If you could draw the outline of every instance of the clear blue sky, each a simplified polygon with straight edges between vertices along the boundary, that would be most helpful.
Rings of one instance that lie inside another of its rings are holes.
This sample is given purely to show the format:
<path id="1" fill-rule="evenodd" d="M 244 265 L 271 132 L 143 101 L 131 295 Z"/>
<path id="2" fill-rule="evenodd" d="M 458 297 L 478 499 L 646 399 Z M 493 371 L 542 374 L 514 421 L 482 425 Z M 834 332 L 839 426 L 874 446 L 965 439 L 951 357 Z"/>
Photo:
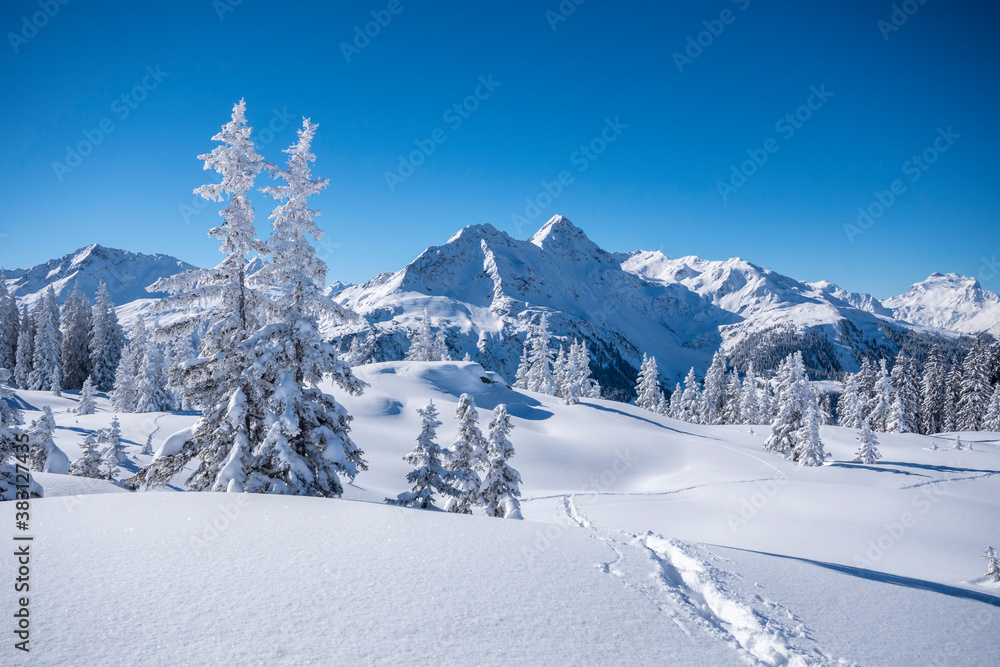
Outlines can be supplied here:
<path id="1" fill-rule="evenodd" d="M 356 282 L 404 264 L 467 224 L 488 222 L 525 239 L 556 211 L 569 217 L 603 247 L 614 250 L 659 249 L 671 256 L 695 254 L 715 260 L 737 255 L 799 279 L 833 281 L 847 288 L 890 297 L 934 271 L 980 272 L 983 257 L 1000 256 L 999 10 L 987 3 L 928 0 L 891 33 L 877 23 L 892 20 L 892 2 L 786 2 L 751 0 L 677 3 L 584 1 L 563 21 L 554 22 L 560 1 L 481 3 L 399 0 L 400 11 L 348 62 L 341 48 L 389 1 L 312 3 L 288 1 L 67 2 L 36 31 L 25 26 L 40 9 L 37 1 L 9 0 L 0 11 L 2 84 L 0 265 L 24 268 L 94 242 L 137 251 L 166 253 L 202 266 L 218 263 L 217 243 L 204 234 L 218 219 L 215 204 L 184 219 L 181 207 L 193 204 L 191 190 L 211 178 L 195 157 L 216 145 L 209 139 L 228 118 L 234 102 L 245 96 L 250 123 L 260 130 L 273 123 L 278 132 L 258 135 L 266 158 L 279 162 L 304 114 L 319 124 L 315 172 L 332 180 L 317 202 L 330 243 L 324 251 L 332 277 Z M 872 226 L 850 243 L 843 227 L 898 178 L 906 189 Z M 717 186 L 754 150 L 759 158 L 769 138 L 777 151 L 724 201 Z M 511 219 L 565 169 L 573 181 L 525 225 Z M 385 177 L 424 138 L 436 149 L 393 191 Z M 627 124 L 594 160 L 573 152 L 600 136 L 608 118 Z M 933 146 L 940 127 L 956 133 L 926 171 L 906 162 Z M 500 84 L 465 115 L 445 114 L 490 77 Z M 69 172 L 53 169 L 88 135 L 102 140 Z M 701 34 L 705 47 L 679 70 L 674 58 L 706 29 L 705 20 L 719 35 Z M 810 100 L 816 108 L 798 128 L 776 122 Z M 258 230 L 266 235 L 271 202 L 258 196 Z M 813 86 L 833 93 L 826 101 L 810 97 Z M 144 78 L 148 89 L 122 101 Z M 1000 271 L 983 286 L 1000 290 Z M 292 115 L 288 125 L 272 109 Z"/>

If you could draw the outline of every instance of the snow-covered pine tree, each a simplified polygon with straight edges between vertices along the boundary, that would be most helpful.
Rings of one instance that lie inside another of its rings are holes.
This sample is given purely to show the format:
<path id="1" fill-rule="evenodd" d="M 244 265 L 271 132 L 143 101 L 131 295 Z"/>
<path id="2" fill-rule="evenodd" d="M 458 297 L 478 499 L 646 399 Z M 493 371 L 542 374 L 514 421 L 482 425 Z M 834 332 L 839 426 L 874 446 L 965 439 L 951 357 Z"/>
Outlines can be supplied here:
<path id="1" fill-rule="evenodd" d="M 822 465 L 826 457 L 824 446 L 820 437 L 821 418 L 818 406 L 813 402 L 808 407 L 805 420 L 800 430 L 796 435 L 797 442 L 796 449 L 792 458 L 801 466 L 818 466 Z"/>
<path id="2" fill-rule="evenodd" d="M 669 416 L 675 419 L 683 419 L 683 403 L 682 405 L 683 390 L 681 383 L 677 383 L 670 397 L 668 412 L 668 416 Z"/>
<path id="3" fill-rule="evenodd" d="M 906 369 L 904 373 L 904 384 L 903 399 L 904 413 L 913 433 L 921 433 L 922 418 L 921 411 L 921 391 L 922 381 L 915 362 L 912 358 L 906 357 Z"/>
<path id="4" fill-rule="evenodd" d="M 925 362 L 922 378 L 922 395 L 921 400 L 922 432 L 929 435 L 944 431 L 945 383 L 946 372 L 942 363 L 939 347 L 934 345 Z"/>
<path id="5" fill-rule="evenodd" d="M 110 427 L 102 430 L 100 437 L 108 446 L 101 457 L 104 462 L 112 461 L 115 466 L 128 460 L 121 442 L 121 434 L 120 423 L 117 415 L 114 415 Z"/>
<path id="6" fill-rule="evenodd" d="M 62 336 L 60 328 L 60 315 L 55 293 L 51 284 L 47 289 L 36 312 L 36 331 L 34 347 L 33 367 L 28 379 L 29 390 L 57 390 L 62 385 L 59 381 L 62 366 L 61 349 Z"/>
<path id="7" fill-rule="evenodd" d="M 943 412 L 943 429 L 946 431 L 954 431 L 958 430 L 958 407 L 961 396 L 961 392 L 962 374 L 960 370 L 960 366 L 957 362 L 953 362 L 949 369 L 945 384 L 945 392 Z"/>
<path id="8" fill-rule="evenodd" d="M 527 389 L 527 379 L 530 366 L 530 330 L 526 337 L 518 367 L 516 371 L 514 387 L 521 389 Z"/>
<path id="9" fill-rule="evenodd" d="M 989 407 L 983 422 L 983 430 L 996 432 L 1000 432 L 1000 382 L 995 387 L 991 397 Z"/>
<path id="10" fill-rule="evenodd" d="M 478 424 L 478 417 L 474 399 L 471 395 L 463 393 L 459 399 L 455 414 L 458 427 L 458 434 L 449 451 L 446 468 L 449 472 L 455 492 L 448 500 L 445 509 L 453 513 L 471 514 L 471 505 L 478 503 L 478 490 L 482 481 L 477 470 L 481 468 L 486 455 L 486 443 Z"/>
<path id="11" fill-rule="evenodd" d="M 434 337 L 434 346 L 433 348 L 434 360 L 441 361 L 452 361 L 447 343 L 447 338 L 445 330 L 443 326 L 440 325 Z"/>
<path id="12" fill-rule="evenodd" d="M 989 372 L 987 367 L 989 351 L 984 340 L 980 339 L 974 345 L 966 357 L 963 366 L 963 375 L 959 391 L 960 399 L 958 403 L 957 426 L 958 430 L 967 431 L 980 431 L 983 417 L 987 409 L 992 392 L 988 380 Z"/>
<path id="13" fill-rule="evenodd" d="M 135 397 L 134 412 L 140 413 L 149 412 L 166 412 L 175 409 L 175 399 L 167 387 L 167 375 L 162 351 L 158 343 L 148 336 L 145 341 L 145 348 L 137 373 L 135 383 Z"/>
<path id="14" fill-rule="evenodd" d="M 42 410 L 42 414 L 39 418 L 32 421 L 28 431 L 30 442 L 30 465 L 33 470 L 41 472 L 45 471 L 45 467 L 53 446 L 53 436 L 56 426 L 53 414 L 50 406 L 45 405 Z"/>
<path id="15" fill-rule="evenodd" d="M 445 468 L 442 462 L 443 452 L 436 440 L 437 429 L 441 426 L 436 408 L 431 400 L 424 408 L 416 410 L 421 419 L 421 432 L 417 439 L 417 445 L 402 459 L 414 468 L 407 476 L 407 482 L 412 485 L 412 489 L 398 495 L 396 499 L 384 499 L 389 504 L 427 509 L 435 507 L 435 492 L 447 496 L 454 495 L 455 491 L 450 483 L 451 475 Z"/>
<path id="16" fill-rule="evenodd" d="M 23 423 L 23 412 L 13 404 L 14 392 L 8 384 L 10 377 L 10 370 L 0 367 L 0 501 L 20 499 L 25 500 L 29 498 L 18 493 L 15 458 L 19 458 L 22 465 L 27 462 L 30 448 L 24 437 L 24 430 L 18 427 Z M 28 496 L 42 496 L 41 487 L 32 479 Z"/>
<path id="17" fill-rule="evenodd" d="M 150 456 L 154 454 L 154 451 L 152 445 L 153 433 L 150 433 L 147 437 L 142 448 L 139 453 L 140 455 Z"/>
<path id="18" fill-rule="evenodd" d="M 209 201 L 228 201 L 220 213 L 224 222 L 207 233 L 221 242 L 220 250 L 227 257 L 213 268 L 190 270 L 159 280 L 147 289 L 170 294 L 157 302 L 156 311 L 188 311 L 188 315 L 158 330 L 157 335 L 170 339 L 197 331 L 201 332 L 199 356 L 175 369 L 185 389 L 185 399 L 203 410 L 191 437 L 178 452 L 153 461 L 136 476 L 135 482 L 157 487 L 166 484 L 194 458 L 199 458 L 198 468 L 185 483 L 190 490 L 244 490 L 238 482 L 230 488 L 229 481 L 244 476 L 253 445 L 263 440 L 263 424 L 254 422 L 254 417 L 264 414 L 262 390 L 250 373 L 253 364 L 252 349 L 243 343 L 260 325 L 259 315 L 265 297 L 263 287 L 248 279 L 249 261 L 259 261 L 264 250 L 254 228 L 254 209 L 248 197 L 257 176 L 268 165 L 254 147 L 251 127 L 247 125 L 243 99 L 233 107 L 232 118 L 213 139 L 222 144 L 200 158 L 206 170 L 213 169 L 221 175 L 221 183 L 203 185 L 194 192 Z M 220 474 L 225 465 L 229 466 L 227 474 Z"/>
<path id="19" fill-rule="evenodd" d="M 551 395 L 555 393 L 555 387 L 552 372 L 552 351 L 549 346 L 549 341 L 551 337 L 547 313 L 542 313 L 537 324 L 532 329 L 530 335 L 530 347 L 528 353 L 528 366 L 525 376 L 525 388 L 534 392 Z"/>
<path id="20" fill-rule="evenodd" d="M 715 352 L 711 365 L 706 373 L 704 384 L 704 390 L 702 396 L 702 408 L 701 423 L 712 425 L 723 423 L 722 417 L 725 406 L 725 378 L 727 362 L 725 355 L 721 348 Z"/>
<path id="21" fill-rule="evenodd" d="M 518 471 L 509 465 L 509 460 L 514 456 L 514 449 L 507 436 L 513 427 L 505 404 L 499 404 L 493 411 L 493 419 L 489 426 L 486 454 L 488 465 L 478 491 L 478 497 L 480 504 L 484 505 L 486 516 L 506 518 L 521 518 L 519 501 L 521 476 Z"/>
<path id="22" fill-rule="evenodd" d="M 725 424 L 739 424 L 743 423 L 741 413 L 741 400 L 742 386 L 738 375 L 735 370 L 728 373 L 725 385 L 723 407 L 720 423 Z"/>
<path id="23" fill-rule="evenodd" d="M 956 435 L 956 437 L 953 443 L 952 449 L 957 450 L 964 450 L 964 444 L 962 443 L 960 435 Z"/>
<path id="24" fill-rule="evenodd" d="M 861 419 L 870 421 L 870 415 L 877 401 L 875 390 L 877 375 L 875 368 L 869 360 L 866 358 L 862 360 L 861 368 L 857 375 L 857 382 L 858 394 L 861 400 L 862 410 Z"/>
<path id="25" fill-rule="evenodd" d="M 886 432 L 892 405 L 895 400 L 895 394 L 884 358 L 880 363 L 880 367 L 876 377 L 872 407 L 867 416 L 867 420 L 873 430 L 879 432 Z"/>
<path id="26" fill-rule="evenodd" d="M 435 361 L 439 359 L 436 356 L 436 343 L 430 318 L 426 307 L 417 327 L 410 335 L 410 346 L 406 359 L 412 361 Z"/>
<path id="27" fill-rule="evenodd" d="M 89 375 L 85 380 L 81 392 L 81 397 L 79 402 L 73 412 L 78 415 L 87 415 L 94 414 L 96 410 L 95 399 L 95 389 Z"/>
<path id="28" fill-rule="evenodd" d="M 778 388 L 778 413 L 772 425 L 771 434 L 765 442 L 764 447 L 765 451 L 776 452 L 797 463 L 804 453 L 809 456 L 809 461 L 803 465 L 813 465 L 812 461 L 817 451 L 822 453 L 822 443 L 817 446 L 819 423 L 816 399 L 807 379 L 801 352 L 795 352 L 787 357 L 779 367 L 777 376 Z"/>
<path id="29" fill-rule="evenodd" d="M 321 212 L 310 209 L 308 198 L 328 187 L 328 179 L 311 177 L 311 165 L 315 160 L 311 145 L 317 126 L 305 118 L 296 143 L 284 151 L 289 155 L 286 168 L 273 172 L 285 185 L 262 188 L 262 192 L 280 202 L 271 215 L 273 233 L 264 246 L 270 259 L 253 278 L 270 289 L 263 303 L 268 322 L 246 340 L 247 358 L 256 360 L 247 374 L 252 380 L 253 390 L 262 396 L 263 422 L 261 430 L 262 442 L 250 452 L 239 441 L 220 476 L 219 484 L 228 477 L 227 487 L 255 492 L 334 497 L 343 494 L 341 475 L 353 480 L 359 472 L 368 468 L 361 449 L 350 439 L 350 415 L 332 396 L 318 387 L 326 378 L 351 395 L 360 395 L 366 386 L 338 356 L 336 347 L 324 339 L 319 330 L 319 316 L 343 323 L 350 315 L 324 292 L 327 268 L 308 239 L 320 241 L 324 236 L 313 220 Z M 261 419 L 252 411 L 240 418 Z"/>
<path id="30" fill-rule="evenodd" d="M 91 373 L 90 344 L 93 329 L 91 306 L 77 283 L 66 299 L 62 309 L 62 344 L 61 348 L 62 366 L 62 388 L 72 390 L 81 389 L 85 380 Z"/>
<path id="31" fill-rule="evenodd" d="M 877 448 L 878 443 L 877 438 L 866 421 L 861 423 L 857 438 L 860 444 L 859 448 L 856 454 L 854 461 L 867 465 L 873 464 L 882 457 Z"/>
<path id="32" fill-rule="evenodd" d="M 572 369 L 568 367 L 567 355 L 564 346 L 560 345 L 559 349 L 553 362 L 553 384 L 555 388 L 554 395 L 562 399 L 565 404 L 574 404 L 578 403 L 578 396 L 569 397 L 571 391 L 569 385 L 573 382 L 572 373 Z"/>
<path id="33" fill-rule="evenodd" d="M 740 400 L 740 423 L 747 424 L 757 424 L 762 423 L 762 416 L 760 403 L 757 391 L 757 380 L 754 371 L 753 363 L 751 363 L 742 384 Z"/>
<path id="34" fill-rule="evenodd" d="M 692 367 L 686 377 L 684 383 L 685 386 L 681 398 L 682 420 L 691 423 L 702 423 L 702 417 L 701 413 L 702 405 L 702 399 L 700 385 L 695 374 L 694 368 Z"/>
<path id="35" fill-rule="evenodd" d="M 996 583 L 1000 581 L 1000 556 L 994 548 L 990 545 L 985 552 L 984 558 L 987 560 L 987 570 L 985 576 L 985 580 Z"/>
<path id="36" fill-rule="evenodd" d="M 639 375 L 637 379 L 636 392 L 636 406 L 642 409 L 655 412 L 662 396 L 662 390 L 659 383 L 659 375 L 656 361 L 654 357 L 644 354 Z"/>
<path id="37" fill-rule="evenodd" d="M 149 341 L 141 316 L 136 321 L 132 334 L 122 351 L 118 368 L 116 370 L 114 387 L 109 397 L 113 407 L 116 411 L 128 413 L 136 413 L 139 395 L 137 383 L 140 379 L 140 374 L 145 362 L 145 354 Z"/>
<path id="38" fill-rule="evenodd" d="M 16 352 L 20 326 L 20 314 L 17 307 L 15 298 L 9 293 L 4 272 L 0 269 L 0 368 L 5 368 L 13 372 L 16 365 Z"/>
<path id="39" fill-rule="evenodd" d="M 35 329 L 33 319 L 29 316 L 27 306 L 24 306 L 19 332 L 14 373 L 14 380 L 17 386 L 22 389 L 28 389 L 33 366 Z"/>
<path id="40" fill-rule="evenodd" d="M 581 397 L 590 398 L 601 398 L 601 393 L 600 385 L 596 380 L 592 379 L 590 365 L 590 354 L 585 340 L 581 341 L 575 340 L 570 352 L 570 363 L 575 367 L 575 377 L 579 387 L 579 393 Z"/>
<path id="41" fill-rule="evenodd" d="M 114 386 L 115 372 L 118 367 L 125 341 L 125 336 L 110 298 L 106 284 L 102 281 L 97 288 L 94 305 L 92 309 L 92 332 L 89 349 L 90 353 L 91 378 L 97 390 L 103 392 L 110 392 Z"/>
<path id="42" fill-rule="evenodd" d="M 886 425 L 886 432 L 891 433 L 908 433 L 912 432 L 911 427 L 907 420 L 906 412 L 902 395 L 897 393 L 890 409 Z"/>
<path id="43" fill-rule="evenodd" d="M 69 475 L 78 476 L 92 478 L 102 478 L 101 463 L 101 457 L 96 435 L 92 432 L 87 434 L 81 446 L 82 454 L 80 458 L 73 461 L 69 467 Z"/>

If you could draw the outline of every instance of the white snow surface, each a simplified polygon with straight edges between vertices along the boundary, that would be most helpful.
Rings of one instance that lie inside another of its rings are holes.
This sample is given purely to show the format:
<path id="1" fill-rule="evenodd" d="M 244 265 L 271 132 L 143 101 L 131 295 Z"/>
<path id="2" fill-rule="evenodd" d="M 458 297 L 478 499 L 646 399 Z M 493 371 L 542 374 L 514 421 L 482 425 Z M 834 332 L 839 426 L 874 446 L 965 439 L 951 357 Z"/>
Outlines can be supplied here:
<path id="1" fill-rule="evenodd" d="M 184 472 L 164 491 L 131 493 L 108 482 L 38 473 L 47 497 L 32 501 L 31 656 L 15 651 L 9 638 L 0 645 L 0 664 L 299 665 L 305 664 L 800 665 L 994 665 L 1000 652 L 1000 585 L 985 583 L 983 551 L 1000 537 L 1000 433 L 962 433 L 973 450 L 951 451 L 953 436 L 878 435 L 883 460 L 872 466 L 854 465 L 855 433 L 835 426 L 821 429 L 831 460 L 820 468 L 801 468 L 761 450 L 767 426 L 694 426 L 610 401 L 584 399 L 579 406 L 506 387 L 500 377 L 468 362 L 389 362 L 355 369 L 370 386 L 360 398 L 334 392 L 354 417 L 352 437 L 365 451 L 369 466 L 338 499 L 181 492 Z M 417 409 L 433 399 L 444 423 L 438 435 L 443 446 L 455 436 L 454 408 L 461 392 L 473 394 L 484 426 L 494 405 L 504 402 L 513 418 L 514 465 L 522 474 L 524 522 L 388 507 L 381 501 L 407 489 L 403 459 L 420 432 Z M 102 395 L 95 415 L 72 415 L 75 393 L 17 392 L 29 420 L 47 403 L 56 415 L 55 444 L 73 460 L 86 433 L 109 425 L 112 415 Z M 127 477 L 149 458 L 138 453 L 150 432 L 154 449 L 173 446 L 197 414 L 121 415 Z M 0 523 L 13 527 L 14 503 L 0 503 Z M 15 571 L 11 549 L 0 560 L 4 572 Z M 3 608 L 12 609 L 15 594 L 7 586 Z"/>

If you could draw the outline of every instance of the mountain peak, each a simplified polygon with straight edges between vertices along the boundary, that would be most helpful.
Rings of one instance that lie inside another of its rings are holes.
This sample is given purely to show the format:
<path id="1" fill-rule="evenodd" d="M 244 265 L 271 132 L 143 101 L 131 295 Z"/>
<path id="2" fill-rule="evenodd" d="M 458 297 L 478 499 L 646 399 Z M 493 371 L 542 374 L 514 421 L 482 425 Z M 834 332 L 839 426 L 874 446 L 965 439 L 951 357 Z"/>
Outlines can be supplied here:
<path id="1" fill-rule="evenodd" d="M 567 255 L 593 255 L 600 251 L 599 247 L 579 228 L 574 225 L 568 218 L 557 214 L 550 219 L 529 239 L 530 243 L 546 251 Z"/>

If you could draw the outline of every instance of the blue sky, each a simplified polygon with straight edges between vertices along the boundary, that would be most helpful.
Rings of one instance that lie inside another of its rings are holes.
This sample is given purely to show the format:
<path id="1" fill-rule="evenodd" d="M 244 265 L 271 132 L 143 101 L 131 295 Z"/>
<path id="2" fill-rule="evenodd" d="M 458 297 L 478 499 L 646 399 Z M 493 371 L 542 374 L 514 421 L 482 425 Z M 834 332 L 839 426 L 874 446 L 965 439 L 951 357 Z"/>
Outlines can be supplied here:
<path id="1" fill-rule="evenodd" d="M 5 210 L 0 227 L 0 265 L 26 267 L 94 242 L 144 252 L 163 252 L 202 266 L 218 263 L 217 243 L 204 232 L 218 221 L 215 204 L 196 211 L 192 189 L 212 178 L 195 157 L 214 148 L 211 138 L 243 96 L 263 155 L 280 162 L 303 115 L 318 123 L 315 173 L 332 181 L 316 202 L 329 243 L 322 250 L 333 278 L 357 282 L 404 264 L 467 224 L 487 222 L 524 239 L 554 213 L 565 214 L 607 250 L 659 249 L 671 256 L 695 254 L 715 260 L 737 255 L 802 280 L 829 279 L 849 289 L 890 297 L 936 270 L 988 276 L 982 263 L 1000 255 L 1000 140 L 996 120 L 1000 82 L 997 9 L 984 3 L 909 0 L 894 18 L 892 2 L 809 3 L 750 0 L 677 3 L 584 1 L 473 3 L 413 0 L 325 3 L 207 0 L 162 3 L 11 0 L 0 11 L 5 43 L 0 47 L 5 103 L 0 109 L 0 188 Z M 258 196 L 258 230 L 265 235 L 272 202 Z M 386 24 L 345 50 L 374 17 Z M 859 206 L 876 215 L 857 226 Z M 416 151 L 413 174 L 399 165 Z M 998 276 L 983 285 L 998 290 Z"/>

